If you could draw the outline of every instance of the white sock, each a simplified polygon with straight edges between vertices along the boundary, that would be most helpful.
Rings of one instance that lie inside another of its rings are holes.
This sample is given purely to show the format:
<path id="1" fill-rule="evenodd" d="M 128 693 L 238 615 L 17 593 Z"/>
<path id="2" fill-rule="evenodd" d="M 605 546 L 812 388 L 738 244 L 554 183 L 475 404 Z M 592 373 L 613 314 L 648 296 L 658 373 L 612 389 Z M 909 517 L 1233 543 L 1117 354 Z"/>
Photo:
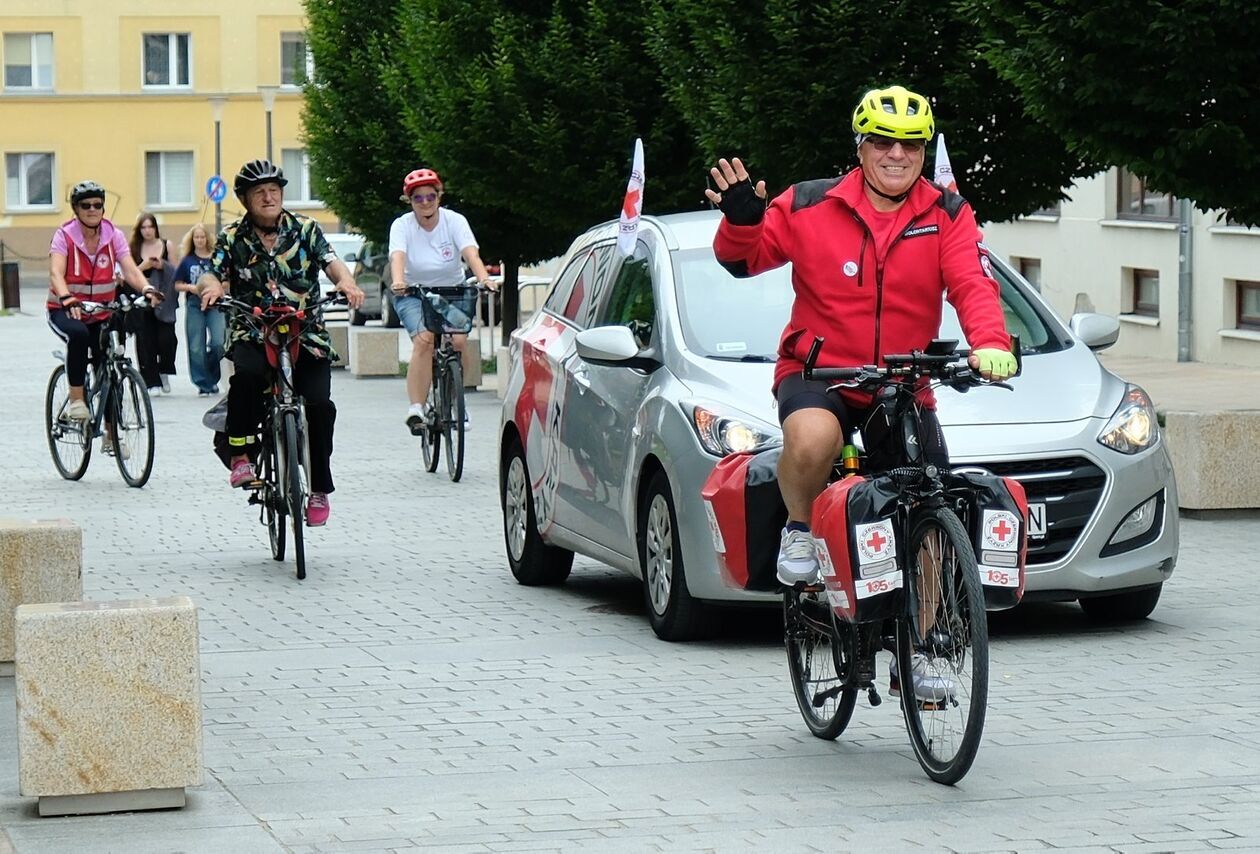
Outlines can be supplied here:
<path id="1" fill-rule="evenodd" d="M 422 403 L 415 403 L 409 405 L 408 415 L 414 415 L 423 416 L 424 406 Z"/>

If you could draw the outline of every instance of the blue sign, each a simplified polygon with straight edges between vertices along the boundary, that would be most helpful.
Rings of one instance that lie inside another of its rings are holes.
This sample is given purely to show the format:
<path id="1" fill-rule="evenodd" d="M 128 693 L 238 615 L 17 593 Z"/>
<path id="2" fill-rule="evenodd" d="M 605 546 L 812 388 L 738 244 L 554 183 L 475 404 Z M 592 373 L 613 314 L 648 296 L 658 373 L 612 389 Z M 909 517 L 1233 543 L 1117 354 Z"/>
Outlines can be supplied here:
<path id="1" fill-rule="evenodd" d="M 206 196 L 213 202 L 217 204 L 221 202 L 226 197 L 227 189 L 225 182 L 220 176 L 214 175 L 209 178 L 205 188 Z"/>

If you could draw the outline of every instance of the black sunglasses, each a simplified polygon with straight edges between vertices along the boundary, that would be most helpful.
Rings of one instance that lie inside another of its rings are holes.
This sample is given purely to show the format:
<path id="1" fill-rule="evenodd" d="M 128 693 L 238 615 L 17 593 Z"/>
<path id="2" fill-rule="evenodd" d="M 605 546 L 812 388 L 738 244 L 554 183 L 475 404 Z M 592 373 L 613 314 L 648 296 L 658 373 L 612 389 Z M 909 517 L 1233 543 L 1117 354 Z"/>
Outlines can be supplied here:
<path id="1" fill-rule="evenodd" d="M 869 135 L 865 140 L 876 150 L 882 152 L 890 151 L 896 144 L 900 143 L 903 149 L 910 151 L 922 151 L 925 147 L 926 141 L 922 139 L 899 139 L 874 135 Z"/>
<path id="2" fill-rule="evenodd" d="M 87 201 L 78 203 L 78 208 L 86 210 L 98 210 L 103 209 L 105 203 L 101 201 L 95 202 L 85 202 Z"/>

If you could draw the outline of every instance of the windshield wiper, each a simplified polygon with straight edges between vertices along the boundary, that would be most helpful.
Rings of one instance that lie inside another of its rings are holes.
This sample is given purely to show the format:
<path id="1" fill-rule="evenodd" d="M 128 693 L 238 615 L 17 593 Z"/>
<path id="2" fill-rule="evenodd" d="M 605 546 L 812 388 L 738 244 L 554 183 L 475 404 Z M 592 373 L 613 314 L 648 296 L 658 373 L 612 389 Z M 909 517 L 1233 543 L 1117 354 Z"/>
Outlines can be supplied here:
<path id="1" fill-rule="evenodd" d="M 717 360 L 734 362 L 757 363 L 772 363 L 777 361 L 777 357 L 757 354 L 745 354 L 740 356 L 710 355 L 706 357 Z"/>

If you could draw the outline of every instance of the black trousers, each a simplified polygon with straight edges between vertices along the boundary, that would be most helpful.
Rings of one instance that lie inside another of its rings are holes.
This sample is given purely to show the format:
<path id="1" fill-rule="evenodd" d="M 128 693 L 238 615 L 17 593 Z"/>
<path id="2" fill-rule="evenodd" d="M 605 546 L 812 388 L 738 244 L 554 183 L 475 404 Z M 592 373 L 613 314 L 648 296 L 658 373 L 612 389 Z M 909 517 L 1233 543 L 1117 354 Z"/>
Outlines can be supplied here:
<path id="1" fill-rule="evenodd" d="M 311 464 L 311 492 L 331 493 L 334 489 L 330 466 L 336 410 L 330 397 L 331 383 L 331 361 L 316 357 L 301 347 L 293 371 L 294 394 L 304 399 L 309 432 L 308 438 Z M 271 385 L 273 372 L 267 362 L 265 351 L 261 344 L 242 341 L 234 345 L 229 357 L 235 364 L 228 395 L 227 433 L 230 441 L 257 435 L 266 409 L 266 395 Z"/>
<path id="2" fill-rule="evenodd" d="M 106 320 L 89 324 L 73 318 L 66 309 L 55 309 L 48 312 L 48 321 L 53 330 L 66 344 L 66 361 L 68 380 L 71 386 L 80 387 L 85 384 L 87 367 L 90 357 L 94 361 L 101 355 L 98 351 L 100 342 L 101 324 L 111 322 Z"/>
<path id="3" fill-rule="evenodd" d="M 175 363 L 178 344 L 175 325 L 159 321 L 152 310 L 143 310 L 134 313 L 139 316 L 135 327 L 137 356 L 139 370 L 147 387 L 153 388 L 161 385 L 161 375 L 176 375 Z"/>

